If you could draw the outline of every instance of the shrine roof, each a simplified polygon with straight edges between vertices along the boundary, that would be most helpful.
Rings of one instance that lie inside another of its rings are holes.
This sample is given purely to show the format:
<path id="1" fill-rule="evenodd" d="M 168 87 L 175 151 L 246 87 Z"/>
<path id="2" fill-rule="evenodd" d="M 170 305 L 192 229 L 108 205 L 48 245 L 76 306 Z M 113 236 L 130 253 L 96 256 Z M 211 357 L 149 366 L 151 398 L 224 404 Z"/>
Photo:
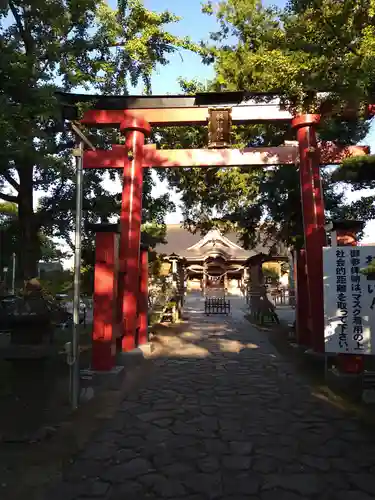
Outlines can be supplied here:
<path id="1" fill-rule="evenodd" d="M 263 254 L 268 255 L 275 242 L 269 239 L 261 244 L 258 244 L 254 249 L 245 250 L 241 245 L 238 234 L 234 232 L 223 234 L 216 229 L 211 230 L 204 237 L 199 233 L 193 234 L 179 224 L 172 224 L 167 225 L 166 244 L 159 244 L 154 248 L 158 253 L 167 255 L 175 254 L 188 260 L 201 260 L 211 255 L 218 254 L 229 260 L 246 260 L 256 255 Z M 282 251 L 280 255 L 284 256 L 286 252 Z"/>

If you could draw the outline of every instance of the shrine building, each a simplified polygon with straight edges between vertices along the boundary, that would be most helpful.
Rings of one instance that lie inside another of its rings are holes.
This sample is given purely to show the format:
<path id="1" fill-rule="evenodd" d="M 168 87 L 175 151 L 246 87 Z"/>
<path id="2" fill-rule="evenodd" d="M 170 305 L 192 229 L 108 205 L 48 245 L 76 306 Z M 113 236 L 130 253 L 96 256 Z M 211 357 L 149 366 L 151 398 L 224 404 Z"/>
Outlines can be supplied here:
<path id="1" fill-rule="evenodd" d="M 281 263 L 288 261 L 286 250 L 269 238 L 264 237 L 263 242 L 258 244 L 255 248 L 246 251 L 242 246 L 238 235 L 234 232 L 223 234 L 217 229 L 213 229 L 203 236 L 199 233 L 193 234 L 179 224 L 168 224 L 167 229 L 165 243 L 158 244 L 155 249 L 158 254 L 163 255 L 167 259 L 176 260 L 184 271 L 185 284 L 187 291 L 204 290 L 209 287 L 216 288 L 225 288 L 230 293 L 236 294 L 243 293 L 251 275 L 251 268 L 258 267 L 263 265 L 274 268 L 280 274 Z"/>

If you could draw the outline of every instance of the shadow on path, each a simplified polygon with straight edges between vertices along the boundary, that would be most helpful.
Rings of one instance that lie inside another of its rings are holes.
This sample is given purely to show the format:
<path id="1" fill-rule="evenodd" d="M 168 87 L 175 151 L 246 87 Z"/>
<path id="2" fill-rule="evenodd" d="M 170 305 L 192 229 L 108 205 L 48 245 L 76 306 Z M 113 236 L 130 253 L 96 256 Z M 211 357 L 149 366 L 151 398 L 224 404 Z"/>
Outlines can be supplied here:
<path id="1" fill-rule="evenodd" d="M 188 297 L 186 311 L 190 321 L 172 332 L 172 328 L 159 332 L 157 349 L 153 356 L 153 368 L 148 378 L 139 390 L 126 397 L 110 424 L 98 434 L 86 449 L 65 472 L 64 480 L 45 496 L 47 500 L 95 498 L 109 500 L 176 499 L 195 500 L 206 499 L 289 500 L 310 499 L 329 500 L 369 500 L 375 498 L 375 450 L 373 437 L 361 430 L 358 422 L 327 402 L 313 395 L 309 386 L 277 352 L 264 335 L 242 318 L 241 301 L 236 301 L 232 317 L 207 317 L 202 314 L 203 305 L 201 297 Z"/>

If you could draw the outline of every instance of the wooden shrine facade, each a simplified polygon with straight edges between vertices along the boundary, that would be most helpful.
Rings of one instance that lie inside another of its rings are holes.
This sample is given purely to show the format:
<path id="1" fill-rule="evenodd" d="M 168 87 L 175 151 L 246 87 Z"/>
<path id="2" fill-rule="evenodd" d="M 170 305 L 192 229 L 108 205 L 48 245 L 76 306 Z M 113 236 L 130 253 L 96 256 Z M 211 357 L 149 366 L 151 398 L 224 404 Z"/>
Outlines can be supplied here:
<path id="1" fill-rule="evenodd" d="M 300 114 L 295 116 L 281 106 L 281 101 L 276 95 L 254 94 L 243 92 L 197 94 L 193 96 L 104 96 L 57 94 L 61 102 L 65 118 L 71 120 L 79 118 L 82 124 L 91 127 L 116 127 L 125 138 L 124 144 L 114 144 L 111 148 L 84 152 L 84 168 L 119 168 L 122 173 L 122 205 L 121 203 L 118 265 L 121 282 L 118 288 L 120 295 L 115 300 L 122 305 L 121 318 L 121 348 L 126 351 L 136 347 L 136 335 L 138 320 L 138 312 L 140 268 L 140 247 L 143 169 L 150 167 L 209 167 L 264 166 L 292 164 L 299 168 L 304 229 L 306 266 L 301 266 L 297 279 L 297 289 L 301 284 L 307 285 L 308 297 L 296 305 L 300 313 L 297 328 L 300 332 L 307 332 L 309 346 L 316 352 L 324 352 L 323 269 L 322 249 L 326 242 L 323 196 L 320 173 L 320 165 L 339 164 L 344 157 L 367 154 L 370 150 L 364 146 L 348 146 L 318 142 L 316 132 L 321 116 L 332 113 L 332 107 L 326 101 L 319 114 Z M 241 150 L 229 148 L 231 124 L 261 123 L 288 123 L 296 134 L 297 144 L 283 144 L 275 148 L 248 148 Z M 180 126 L 185 125 L 208 125 L 208 149 L 160 150 L 146 140 L 154 126 Z M 93 333 L 93 346 L 106 356 L 109 351 L 105 344 L 114 342 L 112 337 L 103 333 L 108 330 L 107 325 L 99 322 Z M 356 118 L 356 110 L 347 108 L 342 111 L 341 118 L 346 119 Z M 88 108 L 82 116 L 78 116 L 78 103 L 88 103 Z M 105 293 L 112 297 L 115 289 L 108 287 Z M 368 105 L 368 115 L 374 114 L 373 106 Z"/>
<path id="2" fill-rule="evenodd" d="M 203 236 L 198 233 L 193 234 L 178 224 L 167 225 L 166 244 L 158 244 L 155 249 L 158 253 L 175 260 L 179 261 L 179 267 L 183 269 L 186 291 L 202 291 L 204 294 L 212 289 L 221 289 L 227 293 L 238 295 L 245 294 L 249 279 L 251 274 L 250 270 L 256 256 L 262 256 L 262 262 L 269 260 L 276 261 L 286 261 L 286 249 L 280 249 L 280 255 L 274 254 L 268 257 L 274 242 L 265 238 L 264 244 L 258 244 L 254 249 L 246 250 L 242 247 L 237 234 L 233 232 L 223 234 L 217 229 L 213 229 Z"/>

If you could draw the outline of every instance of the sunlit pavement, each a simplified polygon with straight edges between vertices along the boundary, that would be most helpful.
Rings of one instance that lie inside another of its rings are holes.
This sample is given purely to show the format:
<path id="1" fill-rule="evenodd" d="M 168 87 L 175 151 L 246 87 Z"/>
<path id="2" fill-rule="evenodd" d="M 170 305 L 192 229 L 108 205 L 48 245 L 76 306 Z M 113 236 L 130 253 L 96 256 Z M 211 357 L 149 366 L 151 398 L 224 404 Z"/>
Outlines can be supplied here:
<path id="1" fill-rule="evenodd" d="M 188 297 L 186 311 L 190 321 L 189 326 L 177 336 L 161 338 L 162 346 L 155 357 L 153 370 L 141 389 L 126 398 L 112 421 L 66 471 L 64 481 L 56 486 L 48 498 L 52 500 L 91 499 L 121 500 L 166 499 L 298 500 L 303 499 L 336 500 L 369 500 L 375 498 L 375 449 L 373 436 L 361 432 L 359 423 L 316 395 L 285 360 L 272 347 L 265 334 L 260 332 L 243 319 L 244 300 L 232 299 L 233 311 L 230 317 L 204 315 L 202 297 Z"/>

